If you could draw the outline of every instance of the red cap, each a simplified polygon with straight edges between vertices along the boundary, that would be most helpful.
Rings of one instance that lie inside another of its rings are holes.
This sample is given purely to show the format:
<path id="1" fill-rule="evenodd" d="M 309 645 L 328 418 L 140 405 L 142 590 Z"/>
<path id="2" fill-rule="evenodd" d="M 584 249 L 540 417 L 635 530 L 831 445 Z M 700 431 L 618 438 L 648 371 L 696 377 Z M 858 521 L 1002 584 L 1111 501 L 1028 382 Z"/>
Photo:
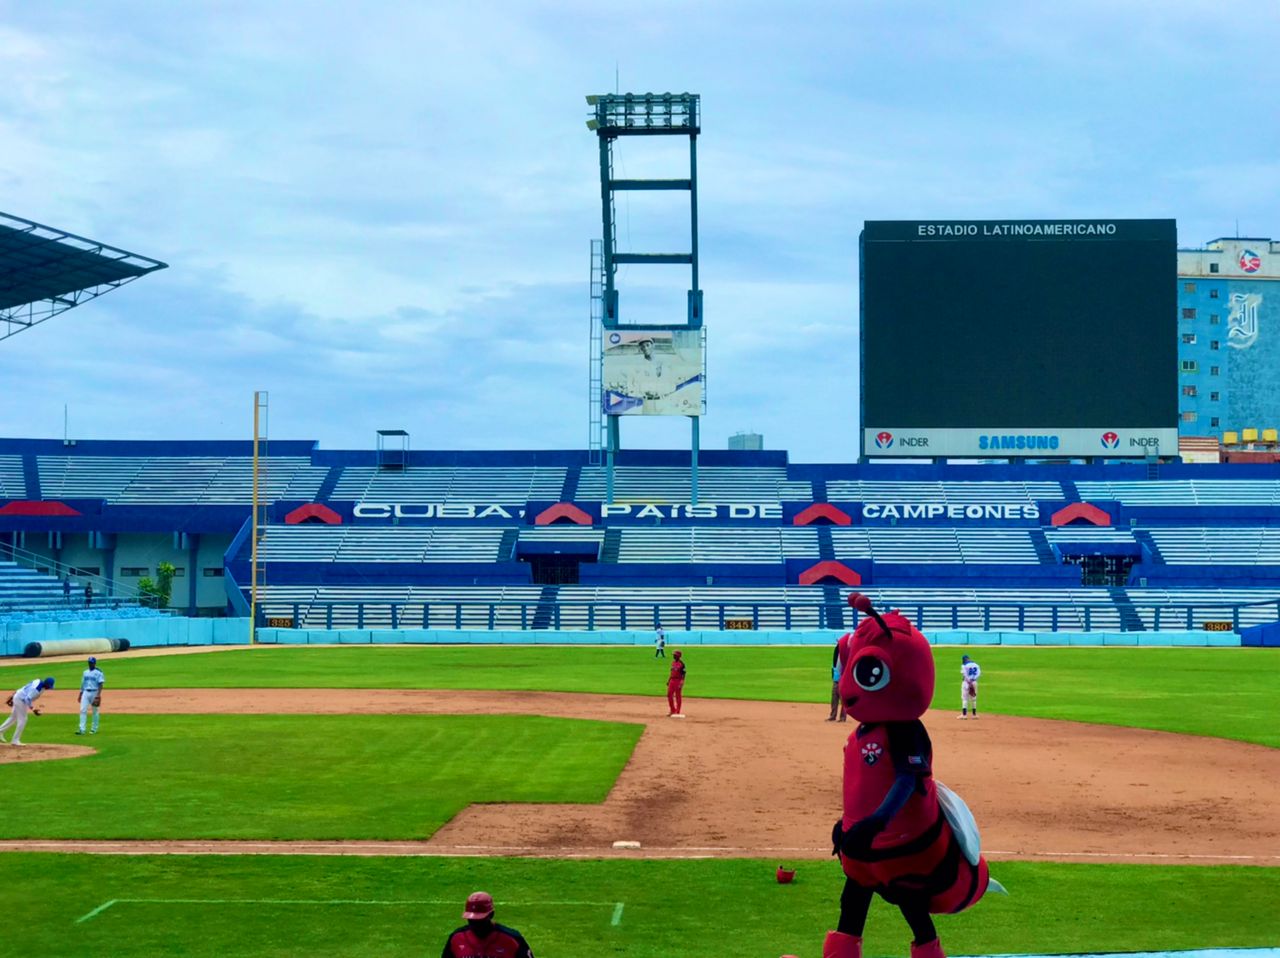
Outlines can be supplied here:
<path id="1" fill-rule="evenodd" d="M 673 654 L 674 659 L 675 658 L 681 658 L 682 654 L 680 650 L 676 650 Z"/>
<path id="2" fill-rule="evenodd" d="M 481 920 L 491 917 L 494 912 L 494 904 L 492 896 L 486 892 L 479 891 L 468 896 L 462 918 L 469 920 Z"/>

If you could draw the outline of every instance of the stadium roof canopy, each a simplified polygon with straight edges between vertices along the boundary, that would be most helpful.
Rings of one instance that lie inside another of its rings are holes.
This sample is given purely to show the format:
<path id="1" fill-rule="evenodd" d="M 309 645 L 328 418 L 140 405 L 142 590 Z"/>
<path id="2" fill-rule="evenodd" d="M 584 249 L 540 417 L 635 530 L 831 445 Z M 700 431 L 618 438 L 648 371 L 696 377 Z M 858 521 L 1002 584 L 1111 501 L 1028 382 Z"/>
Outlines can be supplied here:
<path id="1" fill-rule="evenodd" d="M 0 212 L 0 341 L 148 273 L 165 268 L 167 264 L 92 240 Z"/>

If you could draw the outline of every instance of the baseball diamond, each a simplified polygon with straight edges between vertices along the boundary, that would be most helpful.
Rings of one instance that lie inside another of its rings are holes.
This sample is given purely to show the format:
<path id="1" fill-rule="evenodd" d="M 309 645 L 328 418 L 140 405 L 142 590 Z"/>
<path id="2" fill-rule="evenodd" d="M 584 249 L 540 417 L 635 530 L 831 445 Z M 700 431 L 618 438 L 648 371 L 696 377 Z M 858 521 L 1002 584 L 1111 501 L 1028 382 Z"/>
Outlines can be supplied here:
<path id="1" fill-rule="evenodd" d="M 1139 4 L 649 3 L 153 4 L 98 0 L 90 4 L 7 3 L 0 27 L 0 188 L 29 208 L 0 212 L 0 857 L 0 958 L 410 958 L 1280 958 L 1280 241 L 1267 234 L 1280 212 L 1280 127 L 1266 119 L 1280 72 L 1280 14 L 1273 5 Z"/>
<path id="2" fill-rule="evenodd" d="M 0 781 L 24 769 L 31 794 L 10 789 L 12 814 L 0 828 L 0 851 L 19 856 L 85 852 L 152 868 L 147 894 L 120 892 L 87 902 L 61 891 L 49 900 L 85 943 L 147 923 L 146 941 L 162 942 L 175 921 L 208 924 L 210 950 L 235 947 L 226 914 L 290 923 L 318 907 L 341 925 L 377 909 L 381 923 L 408 928 L 432 909 L 425 896 L 374 893 L 245 895 L 215 876 L 232 862 L 302 859 L 412 860 L 442 876 L 480 860 L 563 864 L 594 862 L 619 871 L 605 887 L 616 887 L 626 869 L 678 868 L 680 861 L 714 870 L 697 879 L 715 889 L 745 863 L 760 862 L 760 886 L 772 883 L 770 862 L 791 862 L 805 911 L 821 912 L 820 891 L 834 881 L 822 832 L 839 798 L 826 759 L 844 734 L 824 721 L 826 689 L 811 677 L 830 668 L 826 649 L 708 649 L 698 654 L 711 696 L 685 699 L 686 723 L 668 723 L 659 697 L 668 667 L 645 645 L 633 649 L 457 647 L 224 650 L 194 655 L 108 654 L 99 665 L 113 677 L 111 730 L 73 761 L 38 762 L 72 747 L 79 708 L 73 691 L 48 691 L 44 720 L 66 725 L 39 745 L 0 754 Z M 1019 675 L 1014 712 L 1071 709 L 1038 676 L 1070 676 L 1077 667 L 1098 675 L 1100 711 L 1093 723 L 1014 715 L 995 693 L 978 724 L 953 722 L 950 708 L 925 716 L 940 760 L 938 775 L 962 791 L 983 820 L 985 851 L 1014 895 L 992 908 L 1012 916 L 1019 897 L 1055 894 L 1042 880 L 1070 869 L 1121 869 L 1107 876 L 1138 876 L 1135 893 L 1161 875 L 1191 884 L 1280 875 L 1280 811 L 1273 796 L 1247 816 L 1238 806 L 1238 788 L 1264 796 L 1280 770 L 1276 748 L 1230 740 L 1249 726 L 1237 712 L 1209 705 L 1180 733 L 1142 729 L 1133 691 L 1159 722 L 1161 699 L 1180 702 L 1211 655 L 1258 684 L 1259 695 L 1275 695 L 1275 677 L 1245 659 L 1269 651 L 994 649 L 983 652 L 984 673 Z M 456 751 L 432 735 L 426 753 L 411 745 L 403 770 L 391 756 L 408 744 L 393 724 L 432 721 L 432 716 L 495 724 L 529 715 L 569 723 L 545 742 L 574 744 L 582 757 L 563 767 L 539 759 L 537 779 L 555 775 L 546 798 L 474 794 L 434 821 L 413 812 L 431 805 L 368 787 L 378 776 L 353 784 L 340 768 L 384 737 L 387 779 L 413 779 L 412 764 L 440 765 L 446 782 L 475 778 L 463 769 L 503 753 L 477 726 L 456 739 L 484 752 Z M 653 891 L 633 887 L 588 922 L 624 939 L 635 954 L 655 954 Z M 514 896 L 508 913 L 526 935 L 554 939 L 562 902 L 606 900 L 573 892 L 572 871 L 560 880 L 530 879 L 561 894 Z M 172 851 L 213 862 L 201 894 L 150 892 L 165 883 Z M 236 759 L 251 766 L 263 786 L 246 794 L 241 779 L 194 781 L 176 758 L 185 747 L 194 768 L 220 769 Z M 81 791 L 80 762 L 93 763 L 98 812 L 87 830 L 77 804 L 49 800 Z M 736 686 L 762 656 L 774 701 L 745 701 Z M 584 736 L 574 723 L 602 721 L 639 733 L 610 743 Z M 571 791 L 588 781 L 587 753 L 605 774 L 605 789 L 583 804 Z M 659 684 L 649 695 L 608 693 L 609 686 L 641 680 L 646 673 Z M 1238 929 L 1218 939 L 1242 946 L 1266 942 L 1265 920 L 1242 937 Z M 492 690 L 431 688 L 433 675 L 490 685 Z M 574 656 L 587 659 L 586 680 L 602 692 L 550 690 L 584 678 Z M 945 933 L 965 948 L 971 922 L 959 915 Z M 505 691 L 516 676 L 547 691 Z M 79 659 L 49 664 L 55 675 L 80 668 Z M 407 675 L 418 688 L 385 688 L 386 682 Z M 331 825 L 315 815 L 327 805 L 340 812 Z M 1174 911 L 1167 918 L 1170 935 L 1186 920 Z M 639 842 L 637 849 L 613 849 L 619 838 Z M 788 947 L 784 921 L 771 934 Z M 954 652 L 934 650 L 959 671 Z M 345 674 L 355 686 L 335 696 Z M 264 688 L 235 687 L 253 676 Z"/>

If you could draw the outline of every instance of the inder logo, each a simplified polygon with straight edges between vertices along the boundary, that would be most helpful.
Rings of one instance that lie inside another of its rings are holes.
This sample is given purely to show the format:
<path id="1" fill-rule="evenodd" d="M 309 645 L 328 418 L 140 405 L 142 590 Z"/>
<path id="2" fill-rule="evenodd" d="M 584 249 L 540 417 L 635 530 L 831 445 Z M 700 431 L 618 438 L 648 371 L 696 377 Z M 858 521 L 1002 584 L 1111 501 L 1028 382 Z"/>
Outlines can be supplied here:
<path id="1" fill-rule="evenodd" d="M 1250 274 L 1255 273 L 1261 269 L 1261 260 L 1259 254 L 1249 249 L 1245 249 L 1241 251 L 1238 261 L 1239 268 L 1244 272 Z"/>
<path id="2" fill-rule="evenodd" d="M 1108 431 L 1101 435 L 1101 443 L 1104 448 L 1111 449 L 1117 448 L 1119 443 L 1119 435 L 1112 431 Z"/>
<path id="3" fill-rule="evenodd" d="M 890 432 L 882 431 L 877 434 L 875 438 L 876 443 L 879 448 L 884 449 L 890 448 L 893 444 L 893 436 Z"/>

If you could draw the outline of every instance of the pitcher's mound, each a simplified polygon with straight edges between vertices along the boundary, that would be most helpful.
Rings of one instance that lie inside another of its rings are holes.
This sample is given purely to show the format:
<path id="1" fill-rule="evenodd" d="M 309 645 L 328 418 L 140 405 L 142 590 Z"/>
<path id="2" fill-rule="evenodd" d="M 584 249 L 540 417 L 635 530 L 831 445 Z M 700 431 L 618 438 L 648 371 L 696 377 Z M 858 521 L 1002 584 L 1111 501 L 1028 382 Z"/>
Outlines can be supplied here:
<path id="1" fill-rule="evenodd" d="M 0 765 L 13 763 L 43 761 L 84 757 L 95 753 L 95 749 L 84 746 L 72 745 L 27 743 L 20 747 L 0 743 Z"/>

